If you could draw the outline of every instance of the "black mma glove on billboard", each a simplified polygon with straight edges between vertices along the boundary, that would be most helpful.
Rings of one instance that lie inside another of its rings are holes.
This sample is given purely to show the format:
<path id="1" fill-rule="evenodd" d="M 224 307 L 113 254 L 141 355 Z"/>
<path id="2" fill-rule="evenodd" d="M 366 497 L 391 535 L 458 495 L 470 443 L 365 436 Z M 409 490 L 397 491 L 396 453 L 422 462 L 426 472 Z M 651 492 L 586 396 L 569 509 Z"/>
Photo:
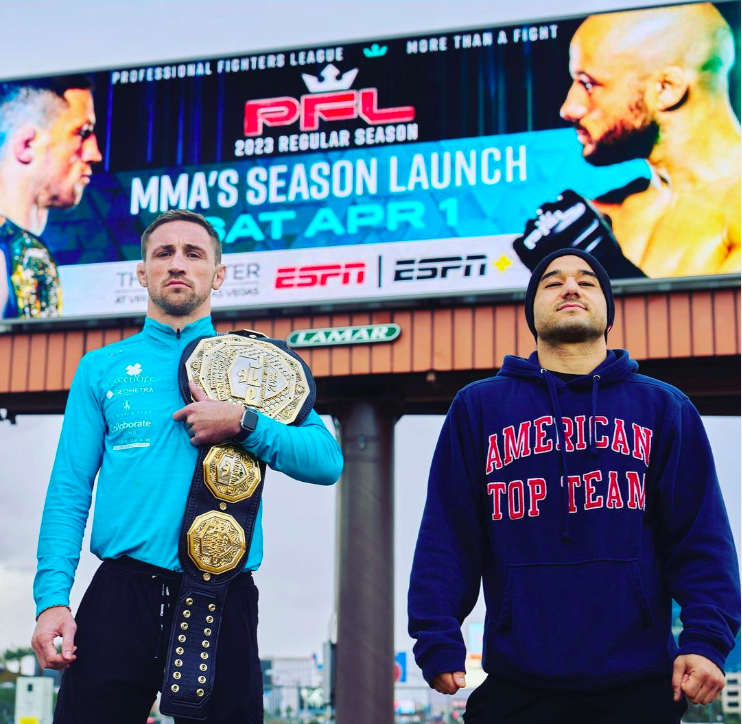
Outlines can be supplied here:
<path id="1" fill-rule="evenodd" d="M 527 222 L 524 233 L 514 241 L 513 248 L 526 267 L 533 271 L 539 262 L 550 253 L 559 249 L 574 247 L 588 252 L 598 259 L 613 279 L 647 277 L 641 270 L 624 256 L 612 230 L 609 218 L 601 213 L 587 200 L 570 190 L 565 190 L 556 202 L 543 204 L 535 217 Z"/>

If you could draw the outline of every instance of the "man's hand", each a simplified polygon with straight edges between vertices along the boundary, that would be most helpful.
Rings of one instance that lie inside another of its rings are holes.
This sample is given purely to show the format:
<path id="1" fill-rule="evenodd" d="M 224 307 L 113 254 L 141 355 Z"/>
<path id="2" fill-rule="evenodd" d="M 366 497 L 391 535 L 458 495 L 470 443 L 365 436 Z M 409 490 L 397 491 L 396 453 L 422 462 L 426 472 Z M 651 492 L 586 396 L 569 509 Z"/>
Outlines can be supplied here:
<path id="1" fill-rule="evenodd" d="M 679 656 L 675 659 L 673 668 L 672 683 L 675 701 L 679 701 L 684 693 L 694 704 L 706 705 L 713 702 L 725 684 L 725 678 L 718 666 L 708 659 L 700 655 L 689 654 Z"/>
<path id="2" fill-rule="evenodd" d="M 525 266 L 533 271 L 541 260 L 554 251 L 567 248 L 577 248 L 590 253 L 600 261 L 610 276 L 616 278 L 646 277 L 644 273 L 625 257 L 613 232 L 610 219 L 599 211 L 591 202 L 570 190 L 565 190 L 556 201 L 542 204 L 534 218 L 529 220 L 522 235 L 513 242 L 513 248 Z"/>
<path id="3" fill-rule="evenodd" d="M 454 694 L 460 689 L 466 687 L 465 676 L 465 672 L 454 672 L 450 673 L 442 673 L 435 676 L 431 684 L 434 689 L 440 693 L 445 694 Z"/>
<path id="4" fill-rule="evenodd" d="M 192 445 L 196 446 L 219 443 L 238 434 L 241 430 L 240 422 L 245 409 L 240 406 L 221 401 L 216 401 L 209 399 L 205 392 L 191 381 L 189 386 L 194 402 L 176 411 L 173 415 L 173 420 L 185 423 Z"/>
<path id="5" fill-rule="evenodd" d="M 65 607 L 60 606 L 47 609 L 39 616 L 31 643 L 33 649 L 41 666 L 46 669 L 62 670 L 68 668 L 71 663 L 76 660 L 75 652 L 77 648 L 74 644 L 74 638 L 77 626 L 71 612 Z M 62 636 L 62 653 L 57 653 L 54 644 L 54 639 Z"/>

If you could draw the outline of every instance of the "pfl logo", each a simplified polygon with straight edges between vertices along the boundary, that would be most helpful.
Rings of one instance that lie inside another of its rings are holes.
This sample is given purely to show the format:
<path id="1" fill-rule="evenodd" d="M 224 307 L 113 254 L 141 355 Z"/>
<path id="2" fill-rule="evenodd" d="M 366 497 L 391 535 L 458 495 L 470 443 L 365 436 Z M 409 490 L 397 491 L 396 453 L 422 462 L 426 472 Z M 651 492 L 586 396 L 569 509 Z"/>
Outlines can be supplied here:
<path id="1" fill-rule="evenodd" d="M 349 89 L 359 71 L 355 68 L 343 74 L 331 63 L 320 73 L 321 79 L 307 74 L 301 75 L 311 94 L 303 95 L 298 99 L 286 96 L 246 101 L 244 123 L 244 136 L 251 137 L 262 135 L 264 126 L 289 126 L 298 120 L 301 132 L 318 130 L 320 119 L 327 121 L 343 121 L 361 118 L 371 125 L 402 123 L 413 121 L 415 117 L 415 109 L 411 106 L 396 107 L 381 109 L 378 105 L 378 88 L 369 88 L 358 90 Z"/>
<path id="2" fill-rule="evenodd" d="M 394 281 L 419 281 L 448 278 L 449 274 L 463 277 L 482 276 L 486 275 L 487 256 L 483 254 L 474 254 L 465 256 L 430 257 L 417 259 L 397 260 L 395 267 Z"/>
<path id="3" fill-rule="evenodd" d="M 366 262 L 347 262 L 349 263 L 288 267 L 278 268 L 275 285 L 276 289 L 318 287 L 325 287 L 331 282 L 344 286 L 364 283 Z"/>

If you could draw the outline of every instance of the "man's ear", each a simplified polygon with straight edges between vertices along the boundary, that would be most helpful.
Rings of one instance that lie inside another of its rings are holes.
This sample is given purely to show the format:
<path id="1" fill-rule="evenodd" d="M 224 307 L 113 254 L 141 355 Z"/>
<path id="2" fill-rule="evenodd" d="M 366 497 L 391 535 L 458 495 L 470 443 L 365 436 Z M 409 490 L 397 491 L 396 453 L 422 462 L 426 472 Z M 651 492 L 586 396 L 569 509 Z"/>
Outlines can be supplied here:
<path id="1" fill-rule="evenodd" d="M 677 66 L 668 66 L 662 70 L 657 78 L 654 86 L 656 96 L 655 103 L 657 110 L 661 112 L 670 111 L 680 106 L 684 101 L 688 93 L 690 83 L 690 79 L 687 71 Z"/>
<path id="2" fill-rule="evenodd" d="M 217 268 L 212 284 L 212 290 L 217 290 L 221 287 L 225 280 L 226 276 L 226 264 L 220 264 Z"/>
<path id="3" fill-rule="evenodd" d="M 147 288 L 147 279 L 145 267 L 145 263 L 141 261 L 137 263 L 136 272 L 137 278 L 141 286 Z"/>
<path id="4" fill-rule="evenodd" d="M 35 157 L 33 143 L 38 137 L 37 129 L 32 126 L 23 126 L 12 135 L 11 147 L 14 155 L 17 161 L 25 165 L 31 163 Z"/>

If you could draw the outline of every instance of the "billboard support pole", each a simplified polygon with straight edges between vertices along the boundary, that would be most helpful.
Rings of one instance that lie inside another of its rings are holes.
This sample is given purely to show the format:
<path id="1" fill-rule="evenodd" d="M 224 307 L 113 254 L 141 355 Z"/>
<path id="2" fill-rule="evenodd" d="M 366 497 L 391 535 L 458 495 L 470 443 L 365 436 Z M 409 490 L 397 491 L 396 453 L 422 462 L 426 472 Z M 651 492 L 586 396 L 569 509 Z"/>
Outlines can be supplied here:
<path id="1" fill-rule="evenodd" d="M 395 403 L 378 400 L 352 400 L 337 411 L 340 424 L 340 436 L 345 462 L 338 493 L 338 540 L 339 558 L 337 588 L 338 620 L 336 670 L 336 724 L 393 724 L 394 672 L 394 504 L 393 459 L 394 424 L 397 418 Z"/>

